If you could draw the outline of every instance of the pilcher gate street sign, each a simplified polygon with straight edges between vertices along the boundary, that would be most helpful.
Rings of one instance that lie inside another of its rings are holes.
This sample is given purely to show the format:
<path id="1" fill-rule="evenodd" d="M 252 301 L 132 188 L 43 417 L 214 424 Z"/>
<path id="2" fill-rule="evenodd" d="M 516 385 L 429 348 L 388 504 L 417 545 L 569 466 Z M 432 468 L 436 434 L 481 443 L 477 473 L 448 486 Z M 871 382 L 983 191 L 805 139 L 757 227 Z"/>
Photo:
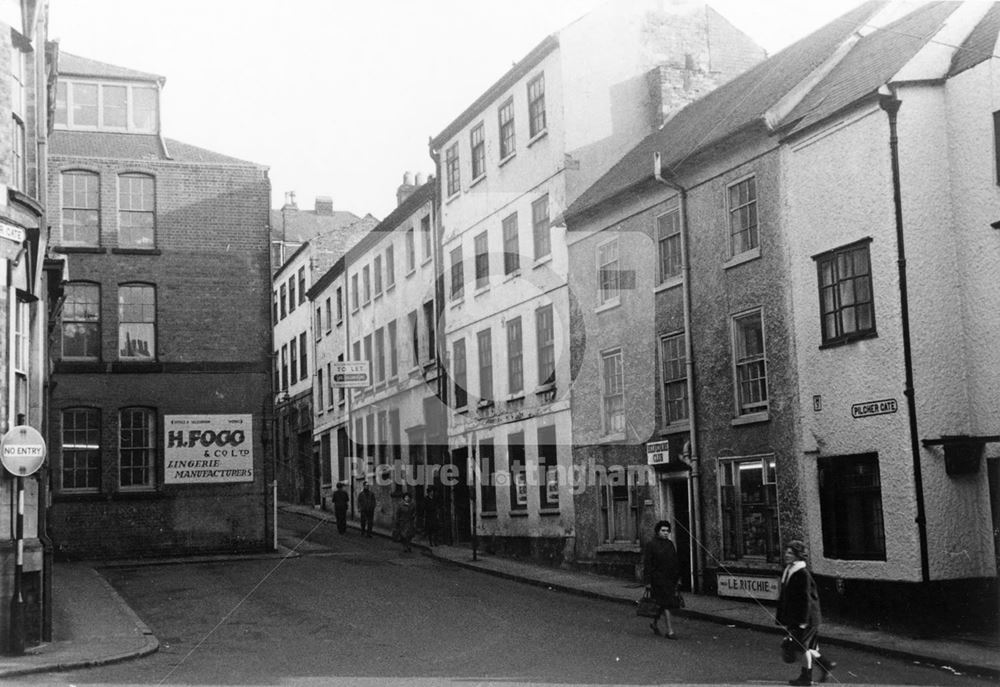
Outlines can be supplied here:
<path id="1" fill-rule="evenodd" d="M 35 473 L 42 465 L 46 456 L 47 450 L 45 442 L 40 433 L 32 427 L 24 425 L 14 427 L 6 433 L 0 441 L 0 460 L 5 468 L 14 475 L 19 477 L 28 476 Z"/>
<path id="2" fill-rule="evenodd" d="M 896 413 L 898 410 L 898 404 L 896 399 L 883 399 L 853 404 L 851 407 L 851 415 L 855 419 L 877 415 Z"/>
<path id="3" fill-rule="evenodd" d="M 371 367 L 369 361 L 359 361 L 357 362 L 333 362 L 331 369 L 331 385 L 336 388 L 365 388 L 371 386 Z"/>

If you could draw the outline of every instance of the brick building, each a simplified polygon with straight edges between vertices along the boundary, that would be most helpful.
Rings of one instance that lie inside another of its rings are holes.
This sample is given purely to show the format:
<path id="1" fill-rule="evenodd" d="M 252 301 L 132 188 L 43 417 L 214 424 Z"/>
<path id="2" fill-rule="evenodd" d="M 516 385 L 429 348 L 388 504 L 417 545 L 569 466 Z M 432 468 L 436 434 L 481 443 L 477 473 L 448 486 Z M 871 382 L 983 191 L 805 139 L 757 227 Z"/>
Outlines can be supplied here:
<path id="1" fill-rule="evenodd" d="M 51 533 L 57 553 L 68 556 L 162 555 L 198 551 L 261 549 L 268 544 L 270 462 L 266 423 L 270 418 L 270 335 L 269 184 L 266 168 L 162 137 L 158 107 L 164 78 L 65 54 L 61 55 L 54 127 L 50 150 L 48 198 L 53 208 L 52 243 L 68 262 L 71 278 L 54 332 L 55 364 L 50 422 L 53 429 Z"/>

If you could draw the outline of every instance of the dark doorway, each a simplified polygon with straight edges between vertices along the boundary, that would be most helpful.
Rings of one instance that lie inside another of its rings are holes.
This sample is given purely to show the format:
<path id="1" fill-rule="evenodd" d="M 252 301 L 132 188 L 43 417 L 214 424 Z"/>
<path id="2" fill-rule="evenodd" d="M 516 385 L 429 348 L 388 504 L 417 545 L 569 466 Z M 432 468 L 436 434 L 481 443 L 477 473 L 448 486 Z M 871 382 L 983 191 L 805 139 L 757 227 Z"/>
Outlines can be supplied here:
<path id="1" fill-rule="evenodd" d="M 454 543 L 466 543 L 471 542 L 471 526 L 470 491 L 468 479 L 468 449 L 464 447 L 451 451 L 451 462 L 457 469 L 458 477 L 454 486 L 450 489 L 452 501 Z"/>
<path id="2" fill-rule="evenodd" d="M 674 529 L 674 542 L 678 555 L 681 570 L 680 589 L 691 592 L 691 579 L 692 539 L 690 531 L 690 514 L 688 494 L 688 479 L 670 481 L 669 485 L 673 516 L 676 525 Z"/>
<path id="3" fill-rule="evenodd" d="M 994 547 L 994 553 L 996 561 L 996 567 L 1000 571 L 1000 458 L 990 458 L 986 460 L 989 483 L 989 489 Z"/>

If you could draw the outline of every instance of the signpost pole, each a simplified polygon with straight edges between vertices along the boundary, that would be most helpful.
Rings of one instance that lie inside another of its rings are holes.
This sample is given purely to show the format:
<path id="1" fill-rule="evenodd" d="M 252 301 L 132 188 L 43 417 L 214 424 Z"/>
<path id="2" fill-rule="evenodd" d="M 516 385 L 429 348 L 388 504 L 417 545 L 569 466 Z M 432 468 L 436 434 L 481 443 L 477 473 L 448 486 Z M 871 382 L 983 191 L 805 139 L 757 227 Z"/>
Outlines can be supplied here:
<path id="1" fill-rule="evenodd" d="M 10 607 L 10 627 L 9 654 L 19 656 L 25 653 L 24 603 L 22 590 L 23 556 L 24 497 L 23 478 L 18 475 L 15 479 L 17 509 L 15 526 L 16 548 L 16 557 L 13 582 L 13 592 Z"/>

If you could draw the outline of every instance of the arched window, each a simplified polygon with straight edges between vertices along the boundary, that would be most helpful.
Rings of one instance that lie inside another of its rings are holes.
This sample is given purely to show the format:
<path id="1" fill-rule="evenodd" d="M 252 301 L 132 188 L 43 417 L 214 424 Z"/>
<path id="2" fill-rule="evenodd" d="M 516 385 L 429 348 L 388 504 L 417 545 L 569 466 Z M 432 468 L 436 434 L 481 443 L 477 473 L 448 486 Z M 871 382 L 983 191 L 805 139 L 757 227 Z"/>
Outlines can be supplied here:
<path id="1" fill-rule="evenodd" d="M 155 247 L 155 179 L 148 175 L 130 173 L 119 175 L 119 219 L 118 242 L 119 248 L 151 249 Z"/>
<path id="2" fill-rule="evenodd" d="M 66 492 L 95 492 L 100 490 L 101 474 L 100 415 L 99 409 L 86 407 L 65 408 L 61 414 L 61 455 L 62 461 L 60 490 Z"/>
<path id="3" fill-rule="evenodd" d="M 119 485 L 122 490 L 151 489 L 155 486 L 155 475 L 154 471 L 156 450 L 156 415 L 152 409 L 140 407 L 126 407 L 119 411 Z"/>
<path id="4" fill-rule="evenodd" d="M 61 246 L 97 247 L 100 243 L 100 219 L 99 200 L 100 182 L 98 174 L 84 171 L 66 171 L 61 174 L 62 198 L 62 218 Z"/>
<path id="5" fill-rule="evenodd" d="M 156 361 L 156 298 L 155 287 L 148 284 L 128 283 L 119 285 L 118 311 L 119 325 L 119 359 L 130 361 Z"/>
<path id="6" fill-rule="evenodd" d="M 65 359 L 75 359 L 96 360 L 100 357 L 101 347 L 101 333 L 100 284 L 88 282 L 71 282 L 65 286 L 65 298 L 62 311 L 61 357 Z"/>

